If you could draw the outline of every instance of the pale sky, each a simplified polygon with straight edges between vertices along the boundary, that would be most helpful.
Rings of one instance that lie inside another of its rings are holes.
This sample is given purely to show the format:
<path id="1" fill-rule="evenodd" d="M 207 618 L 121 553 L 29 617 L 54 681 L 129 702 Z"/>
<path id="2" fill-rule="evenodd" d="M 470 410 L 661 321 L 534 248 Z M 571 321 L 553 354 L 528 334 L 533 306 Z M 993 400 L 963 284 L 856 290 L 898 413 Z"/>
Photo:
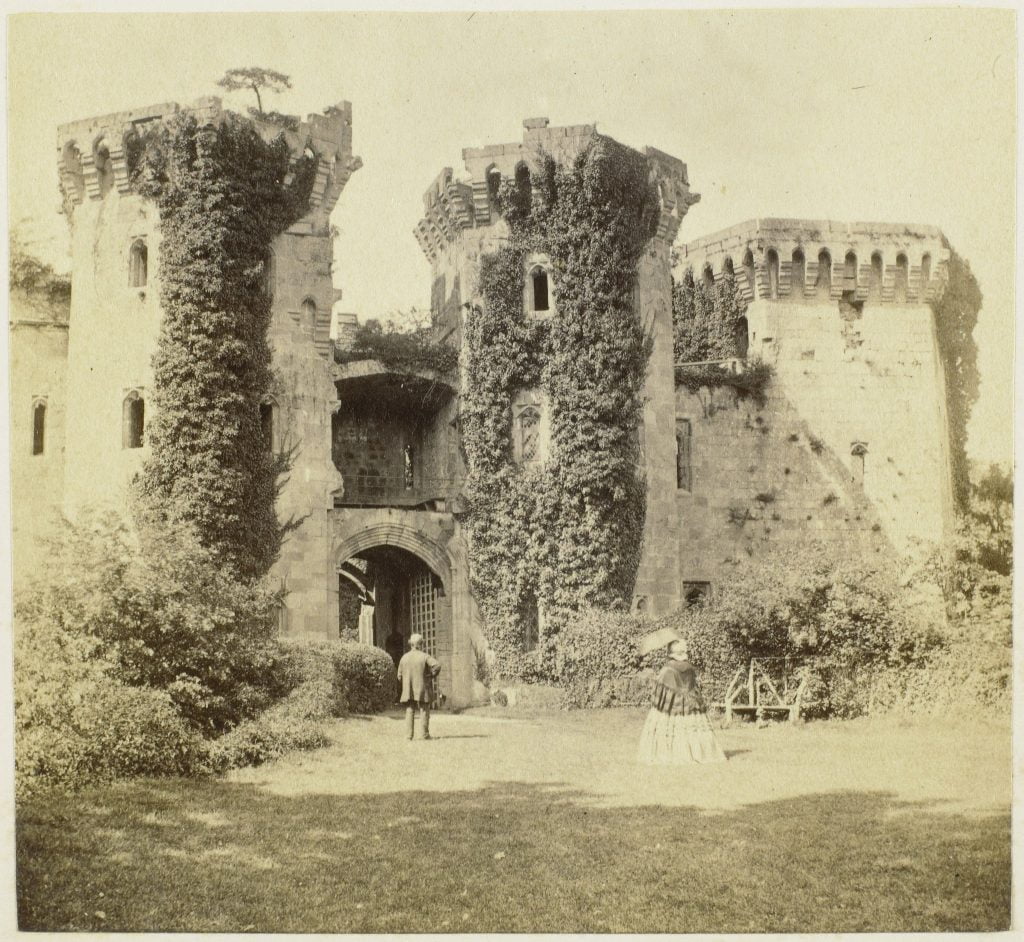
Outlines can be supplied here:
<path id="1" fill-rule="evenodd" d="M 1012 453 L 1016 167 L 1016 52 L 1013 11 L 932 9 L 891 11 L 822 9 L 565 13 L 349 14 L 24 14 L 8 19 L 9 216 L 40 255 L 66 269 L 67 226 L 58 211 L 55 134 L 62 122 L 169 100 L 183 102 L 218 92 L 215 83 L 227 68 L 260 64 L 292 76 L 293 90 L 264 103 L 267 108 L 304 115 L 346 98 L 353 103 L 355 152 L 365 165 L 351 178 L 332 219 L 340 230 L 335 279 L 345 296 L 339 307 L 365 318 L 429 306 L 430 272 L 412 232 L 422 210 L 421 195 L 444 165 L 462 171 L 462 148 L 521 140 L 523 118 L 547 115 L 553 125 L 589 123 L 630 146 L 653 145 L 684 160 L 700 200 L 682 223 L 680 242 L 759 216 L 937 224 L 974 269 L 986 298 L 978 328 L 983 390 L 971 427 L 970 453 L 980 460 L 1008 460 Z M 224 96 L 228 105 L 244 112 L 249 95 Z"/>

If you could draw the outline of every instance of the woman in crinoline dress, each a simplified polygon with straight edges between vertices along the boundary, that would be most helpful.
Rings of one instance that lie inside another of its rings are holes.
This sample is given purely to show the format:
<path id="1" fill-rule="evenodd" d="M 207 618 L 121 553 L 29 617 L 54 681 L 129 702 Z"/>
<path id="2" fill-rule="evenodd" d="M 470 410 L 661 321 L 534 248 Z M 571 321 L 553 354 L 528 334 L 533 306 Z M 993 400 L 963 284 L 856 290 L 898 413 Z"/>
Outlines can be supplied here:
<path id="1" fill-rule="evenodd" d="M 689 661 L 687 642 L 674 632 L 663 630 L 645 639 L 649 651 L 668 643 L 669 660 L 654 682 L 652 692 L 652 706 L 645 721 L 638 748 L 637 761 L 647 764 L 670 765 L 724 761 L 727 757 L 718 742 L 710 725 L 696 670 Z"/>

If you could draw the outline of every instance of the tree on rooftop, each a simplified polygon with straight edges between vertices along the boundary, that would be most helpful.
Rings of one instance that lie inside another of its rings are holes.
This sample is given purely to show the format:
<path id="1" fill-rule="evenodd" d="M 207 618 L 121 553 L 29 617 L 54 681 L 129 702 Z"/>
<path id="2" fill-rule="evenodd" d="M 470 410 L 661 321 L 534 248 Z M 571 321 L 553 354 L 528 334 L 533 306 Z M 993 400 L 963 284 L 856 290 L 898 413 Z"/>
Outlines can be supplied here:
<path id="1" fill-rule="evenodd" d="M 260 89 L 265 88 L 277 94 L 292 87 L 290 77 L 274 70 L 258 67 L 228 69 L 217 84 L 229 92 L 247 89 L 253 90 L 257 99 L 258 111 L 262 116 L 263 110 Z"/>

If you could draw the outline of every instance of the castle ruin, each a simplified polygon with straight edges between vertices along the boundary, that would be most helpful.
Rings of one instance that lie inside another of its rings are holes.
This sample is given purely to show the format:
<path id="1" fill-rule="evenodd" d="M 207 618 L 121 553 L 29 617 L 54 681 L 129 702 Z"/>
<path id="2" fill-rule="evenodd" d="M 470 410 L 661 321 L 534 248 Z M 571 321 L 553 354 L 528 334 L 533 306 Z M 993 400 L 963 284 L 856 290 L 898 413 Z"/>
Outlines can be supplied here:
<path id="1" fill-rule="evenodd" d="M 948 252 L 939 229 L 923 226 L 761 219 L 676 246 L 677 263 L 708 283 L 732 273 L 748 306 L 741 355 L 722 368 L 741 370 L 755 355 L 774 370 L 763 403 L 750 402 L 728 387 L 691 390 L 677 382 L 672 319 L 673 246 L 689 208 L 698 201 L 681 161 L 650 147 L 643 152 L 659 200 L 656 230 L 639 261 L 633 305 L 651 343 L 643 390 L 638 471 L 646 487 L 646 513 L 632 608 L 655 616 L 687 603 L 728 574 L 731 559 L 822 539 L 872 552 L 893 549 L 903 552 L 943 539 L 952 525 L 952 498 L 943 370 L 929 301 L 942 283 Z M 261 408 L 265 431 L 276 449 L 293 449 L 293 465 L 279 499 L 279 516 L 300 519 L 272 573 L 286 591 L 280 631 L 296 639 L 337 637 L 343 624 L 382 649 L 416 630 L 443 665 L 441 685 L 455 706 L 473 699 L 474 659 L 486 644 L 472 586 L 461 491 L 467 472 L 460 436 L 460 379 L 391 367 L 375 360 L 335 363 L 330 317 L 339 293 L 332 282 L 330 214 L 360 160 L 352 154 L 352 109 L 345 101 L 288 129 L 257 121 L 265 140 L 283 133 L 295 159 L 312 151 L 317 173 L 306 213 L 274 241 L 266 266 L 276 387 Z M 32 568 L 40 557 L 32 542 L 48 517 L 99 505 L 125 511 L 128 486 L 146 458 L 147 400 L 160 321 L 158 209 L 130 188 L 124 136 L 184 109 L 173 103 L 75 122 L 58 129 L 59 174 L 72 236 L 72 293 L 68 317 L 55 316 L 25 296 L 12 301 L 12 448 L 16 574 Z M 415 235 L 432 268 L 431 311 L 437 340 L 462 349 L 468 312 L 480 303 L 480 261 L 508 240 L 508 228 L 495 206 L 496 181 L 512 178 L 542 152 L 566 164 L 597 134 L 593 125 L 551 127 L 543 118 L 526 120 L 522 142 L 463 150 L 464 176 L 445 167 L 428 188 Z M 511 450 L 516 462 L 543 462 L 550 443 L 545 389 L 523 389 L 510 406 Z M 523 272 L 523 318 L 558 318 L 558 273 L 538 257 Z M 211 97 L 187 106 L 204 121 L 216 122 L 223 107 Z"/>

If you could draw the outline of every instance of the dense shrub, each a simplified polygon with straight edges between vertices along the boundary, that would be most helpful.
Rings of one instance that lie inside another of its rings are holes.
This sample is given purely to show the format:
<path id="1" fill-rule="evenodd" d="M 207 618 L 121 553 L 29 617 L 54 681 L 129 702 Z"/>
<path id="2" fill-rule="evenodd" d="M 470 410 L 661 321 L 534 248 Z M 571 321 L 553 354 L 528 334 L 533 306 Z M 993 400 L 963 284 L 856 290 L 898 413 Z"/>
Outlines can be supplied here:
<path id="1" fill-rule="evenodd" d="M 331 682 L 324 680 L 311 680 L 300 684 L 281 701 L 273 705 L 257 717 L 245 720 L 236 727 L 210 744 L 210 765 L 216 772 L 247 765 L 258 765 L 292 751 L 318 748 L 329 743 L 322 721 L 332 714 L 334 697 Z"/>
<path id="2" fill-rule="evenodd" d="M 186 527 L 143 523 L 134 535 L 116 516 L 87 518 L 68 526 L 52 547 L 51 564 L 46 574 L 16 600 L 18 621 L 58 625 L 69 637 L 95 640 L 87 655 L 109 661 L 113 678 L 129 686 L 145 686 L 165 691 L 188 723 L 207 736 L 226 730 L 244 718 L 255 715 L 285 692 L 277 680 L 276 608 L 279 596 L 264 583 L 239 581 Z"/>
<path id="3" fill-rule="evenodd" d="M 892 567 L 855 560 L 837 560 L 820 547 L 740 567 L 706 601 L 661 620 L 689 638 L 692 660 L 701 671 L 704 687 L 714 701 L 723 698 L 732 675 L 752 658 L 772 659 L 768 666 L 793 677 L 802 666 L 810 670 L 813 682 L 809 695 L 823 713 L 846 714 L 859 711 L 862 689 L 872 670 L 918 668 L 943 643 L 940 625 L 916 617 L 904 603 L 903 593 L 891 577 Z"/>
<path id="4" fill-rule="evenodd" d="M 746 306 L 741 297 L 733 275 L 724 272 L 709 289 L 702 278 L 695 279 L 692 269 L 687 269 L 680 281 L 673 283 L 673 350 L 675 363 L 690 363 L 726 359 L 738 356 L 740 352 L 738 342 L 739 324 L 746 311 Z"/>
<path id="5" fill-rule="evenodd" d="M 130 775 L 188 774 L 201 771 L 207 766 L 204 742 L 181 718 L 167 693 L 146 688 L 127 687 L 113 678 L 117 666 L 97 655 L 97 639 L 71 634 L 51 618 L 19 621 L 15 636 L 15 688 L 16 788 L 20 797 L 41 786 L 77 787 L 91 782 Z"/>
<path id="6" fill-rule="evenodd" d="M 408 371 L 433 371 L 439 374 L 452 373 L 458 367 L 458 351 L 451 346 L 436 341 L 434 332 L 428 325 L 406 329 L 390 320 L 384 325 L 372 319 L 356 328 L 351 344 L 348 348 L 335 347 L 334 358 L 336 362 L 343 363 L 368 359 L 378 360 L 389 368 Z"/>
<path id="7" fill-rule="evenodd" d="M 286 643 L 279 668 L 286 683 L 295 686 L 313 681 L 328 683 L 330 687 L 330 715 L 341 716 L 352 713 L 373 713 L 382 711 L 395 702 L 397 686 L 394 662 L 386 652 L 373 646 L 343 640 Z"/>

